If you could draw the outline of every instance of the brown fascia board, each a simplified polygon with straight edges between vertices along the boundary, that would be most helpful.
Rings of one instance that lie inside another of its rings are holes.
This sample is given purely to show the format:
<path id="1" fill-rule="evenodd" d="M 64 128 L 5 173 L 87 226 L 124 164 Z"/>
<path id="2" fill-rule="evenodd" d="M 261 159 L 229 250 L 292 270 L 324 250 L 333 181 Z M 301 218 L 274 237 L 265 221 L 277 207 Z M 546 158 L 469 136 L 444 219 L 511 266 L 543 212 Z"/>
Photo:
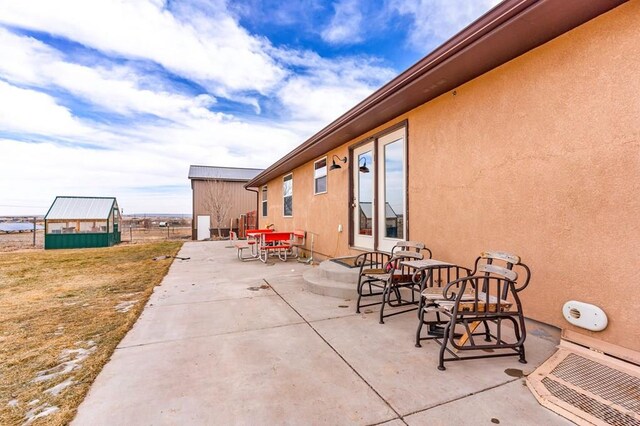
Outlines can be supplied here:
<path id="1" fill-rule="evenodd" d="M 244 187 L 257 187 L 345 143 L 517 57 L 628 1 L 622 0 L 505 0 L 422 59 L 283 157 L 247 183 Z"/>

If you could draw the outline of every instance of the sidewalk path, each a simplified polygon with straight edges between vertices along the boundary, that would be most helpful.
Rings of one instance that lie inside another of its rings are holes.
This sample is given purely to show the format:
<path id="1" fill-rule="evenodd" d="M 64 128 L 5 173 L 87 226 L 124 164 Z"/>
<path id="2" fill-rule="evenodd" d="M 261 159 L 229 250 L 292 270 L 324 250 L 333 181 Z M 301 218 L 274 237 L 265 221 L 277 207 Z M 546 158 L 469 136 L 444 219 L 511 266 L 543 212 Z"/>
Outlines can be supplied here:
<path id="1" fill-rule="evenodd" d="M 260 262 L 239 262 L 225 242 L 187 242 L 178 256 L 192 258 L 187 261 L 176 260 L 161 285 L 156 288 L 140 318 L 123 340 L 92 386 L 74 421 L 74 425 L 189 425 L 362 424 L 492 424 L 494 418 L 502 424 L 569 424 L 565 420 L 539 406 L 520 379 L 504 374 L 507 368 L 524 369 L 515 358 L 472 361 L 452 364 L 445 373 L 437 370 L 437 344 L 430 342 L 416 349 L 413 340 L 417 319 L 410 313 L 391 318 L 383 325 L 379 325 L 375 313 L 355 314 L 354 301 L 315 295 L 304 290 L 301 275 L 308 266 L 292 261 L 267 265 Z M 528 336 L 526 373 L 531 371 L 553 352 L 555 342 L 542 329 Z"/>

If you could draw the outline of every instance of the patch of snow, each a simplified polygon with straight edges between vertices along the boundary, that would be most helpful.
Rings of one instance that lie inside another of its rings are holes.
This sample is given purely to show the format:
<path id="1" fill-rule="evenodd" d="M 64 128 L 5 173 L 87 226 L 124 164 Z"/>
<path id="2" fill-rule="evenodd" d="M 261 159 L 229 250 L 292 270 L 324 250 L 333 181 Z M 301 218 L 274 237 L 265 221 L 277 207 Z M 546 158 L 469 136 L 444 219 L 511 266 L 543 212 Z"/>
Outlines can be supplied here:
<path id="1" fill-rule="evenodd" d="M 12 407 L 17 407 L 19 405 L 19 401 L 17 399 L 13 399 L 8 402 L 7 406 Z"/>
<path id="2" fill-rule="evenodd" d="M 22 426 L 32 424 L 37 419 L 45 417 L 58 411 L 60 407 L 54 406 L 49 405 L 51 404 L 45 403 L 28 411 L 25 415 L 25 421 Z"/>
<path id="3" fill-rule="evenodd" d="M 75 383 L 75 381 L 70 378 L 68 378 L 68 379 L 44 391 L 46 393 L 48 393 L 53 396 L 57 396 L 65 389 Z"/>
<path id="4" fill-rule="evenodd" d="M 77 342 L 77 344 L 84 344 L 89 348 L 66 349 L 62 351 L 59 357 L 61 363 L 56 366 L 49 369 L 38 372 L 32 382 L 39 382 L 46 381 L 61 375 L 67 374 L 79 368 L 81 363 L 90 355 L 95 351 L 97 347 L 94 341 L 90 341 L 86 342 Z"/>
<path id="5" fill-rule="evenodd" d="M 124 301 L 115 306 L 115 310 L 121 313 L 125 313 L 132 309 L 135 304 L 136 304 L 137 300 L 132 300 L 128 301 Z"/>
<path id="6" fill-rule="evenodd" d="M 37 399 L 30 401 L 28 404 L 28 406 L 32 406 L 40 402 L 40 400 L 38 399 Z"/>
<path id="7" fill-rule="evenodd" d="M 66 349 L 62 351 L 59 357 L 59 361 L 73 361 L 77 363 L 81 363 L 92 353 L 96 350 L 96 346 L 94 342 L 88 343 L 89 348 Z"/>
<path id="8" fill-rule="evenodd" d="M 39 382 L 46 381 L 52 379 L 61 375 L 67 374 L 80 367 L 78 364 L 74 362 L 69 361 L 58 365 L 50 369 L 45 370 L 38 372 L 36 377 L 32 382 Z"/>

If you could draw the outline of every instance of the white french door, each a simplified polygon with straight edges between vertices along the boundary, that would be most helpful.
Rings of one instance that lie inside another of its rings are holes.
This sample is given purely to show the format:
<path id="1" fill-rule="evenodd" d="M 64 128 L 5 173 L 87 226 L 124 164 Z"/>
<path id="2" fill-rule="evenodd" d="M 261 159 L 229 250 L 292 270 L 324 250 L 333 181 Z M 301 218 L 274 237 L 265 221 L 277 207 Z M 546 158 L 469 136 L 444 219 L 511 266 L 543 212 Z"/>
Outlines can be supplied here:
<path id="1" fill-rule="evenodd" d="M 352 166 L 353 180 L 353 243 L 355 247 L 372 250 L 390 251 L 397 242 L 406 239 L 406 129 L 404 127 L 383 135 L 373 141 L 353 149 L 353 162 Z"/>
<path id="2" fill-rule="evenodd" d="M 377 178 L 378 182 L 377 207 L 377 221 L 378 250 L 390 251 L 397 242 L 406 239 L 406 208 L 405 203 L 406 195 L 405 135 L 405 127 L 380 137 L 377 141 L 378 145 Z"/>
<path id="3" fill-rule="evenodd" d="M 354 246 L 370 250 L 374 250 L 374 188 L 375 184 L 374 177 L 374 143 L 368 143 L 353 150 L 353 164 L 352 168 L 353 176 L 353 212 L 354 234 L 353 238 Z"/>

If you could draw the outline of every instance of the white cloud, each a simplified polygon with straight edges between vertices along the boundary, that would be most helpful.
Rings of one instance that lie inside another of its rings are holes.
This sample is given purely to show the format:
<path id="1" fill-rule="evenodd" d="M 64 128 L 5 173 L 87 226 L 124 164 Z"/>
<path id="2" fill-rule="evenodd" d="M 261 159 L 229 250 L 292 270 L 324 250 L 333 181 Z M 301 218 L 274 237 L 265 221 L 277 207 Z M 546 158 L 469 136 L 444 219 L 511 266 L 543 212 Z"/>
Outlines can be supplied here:
<path id="1" fill-rule="evenodd" d="M 347 111 L 369 95 L 377 88 L 394 77 L 396 72 L 388 68 L 378 66 L 373 58 L 365 57 L 358 57 L 340 58 L 329 60 L 311 52 L 279 49 L 270 53 L 276 58 L 294 66 L 305 66 L 305 71 L 288 79 L 278 91 L 277 96 L 284 108 L 287 116 L 295 120 L 302 120 L 312 123 L 316 131 Z"/>
<path id="2" fill-rule="evenodd" d="M 323 40 L 332 44 L 354 44 L 362 41 L 361 27 L 363 19 L 361 8 L 360 0 L 340 0 L 334 4 L 334 14 L 328 26 L 321 33 Z"/>
<path id="3" fill-rule="evenodd" d="M 189 207 L 189 187 L 186 182 L 186 170 L 179 161 L 175 161 L 168 156 L 150 152 L 141 147 L 135 147 L 124 152 L 116 150 L 96 150 L 71 146 L 61 146 L 51 143 L 24 143 L 7 139 L 0 139 L 0 145 L 6 158 L 17 159 L 5 164 L 0 172 L 0 193 L 9 195 L 3 197 L 0 204 L 8 206 L 41 206 L 37 208 L 11 208 L 0 206 L 5 214 L 44 214 L 48 205 L 56 195 L 117 196 L 122 207 L 129 212 L 187 212 Z M 159 198 L 152 193 L 142 193 L 135 188 L 162 186 L 183 185 L 184 188 Z M 14 190 L 19 179 L 20 193 Z M 25 172 L 25 163 L 29 164 L 28 173 Z M 169 173 L 161 173 L 162 169 Z"/>
<path id="4" fill-rule="evenodd" d="M 19 84 L 36 85 L 42 87 L 57 87 L 68 91 L 76 96 L 96 105 L 122 114 L 145 113 L 176 119 L 186 113 L 203 116 L 209 112 L 206 108 L 215 101 L 213 97 L 205 94 L 195 97 L 160 91 L 153 91 L 139 86 L 146 79 L 130 68 L 123 66 L 98 66 L 94 68 L 65 61 L 60 52 L 31 37 L 20 36 L 0 27 L 0 58 L 8 58 L 0 61 L 0 75 Z"/>
<path id="5" fill-rule="evenodd" d="M 325 125 L 350 109 L 373 92 L 374 88 L 393 77 L 393 72 L 368 65 L 366 61 L 363 59 L 359 61 L 342 60 L 337 68 L 325 67 L 311 70 L 310 74 L 298 77 L 290 78 L 279 92 L 278 97 L 287 108 L 287 112 L 292 119 L 316 123 L 318 129 Z M 370 80 L 365 80 L 361 74 L 366 74 Z"/>
<path id="6" fill-rule="evenodd" d="M 502 0 L 485 0 L 463 1 L 439 0 L 390 0 L 389 8 L 401 14 L 410 16 L 413 21 L 409 34 L 409 42 L 418 50 L 427 53 L 452 36 L 492 7 Z"/>
<path id="7" fill-rule="evenodd" d="M 109 149 L 93 149 L 71 144 L 61 145 L 53 142 L 29 143 L 6 138 L 0 140 L 3 157 L 17 160 L 6 162 L 0 170 L 0 192 L 3 196 L 0 205 L 0 214 L 45 214 L 46 208 L 20 208 L 12 210 L 1 205 L 41 206 L 48 203 L 57 195 L 87 195 L 116 196 L 126 212 L 188 213 L 190 209 L 190 189 L 187 177 L 189 164 L 204 164 L 243 167 L 265 167 L 302 141 L 302 134 L 276 125 L 253 123 L 225 119 L 213 120 L 193 118 L 177 124 L 132 126 L 125 129 L 113 129 L 120 133 L 112 136 L 122 138 L 126 143 L 110 144 Z"/>
<path id="8" fill-rule="evenodd" d="M 22 0 L 0 2 L 0 22 L 13 26 L 51 33 L 83 44 L 110 54 L 139 59 L 147 59 L 157 63 L 174 73 L 200 82 L 215 94 L 224 95 L 234 91 L 253 90 L 264 94 L 282 78 L 285 71 L 261 50 L 267 41 L 250 36 L 230 15 L 225 14 L 222 2 L 212 2 L 205 11 L 184 7 L 172 13 L 165 1 L 153 0 L 144 1 L 72 0 Z"/>
<path id="9" fill-rule="evenodd" d="M 76 119 L 68 109 L 58 104 L 55 99 L 45 93 L 17 87 L 0 80 L 0 128 L 6 131 L 63 137 L 76 136 L 86 136 L 92 133 L 91 129 Z"/>

